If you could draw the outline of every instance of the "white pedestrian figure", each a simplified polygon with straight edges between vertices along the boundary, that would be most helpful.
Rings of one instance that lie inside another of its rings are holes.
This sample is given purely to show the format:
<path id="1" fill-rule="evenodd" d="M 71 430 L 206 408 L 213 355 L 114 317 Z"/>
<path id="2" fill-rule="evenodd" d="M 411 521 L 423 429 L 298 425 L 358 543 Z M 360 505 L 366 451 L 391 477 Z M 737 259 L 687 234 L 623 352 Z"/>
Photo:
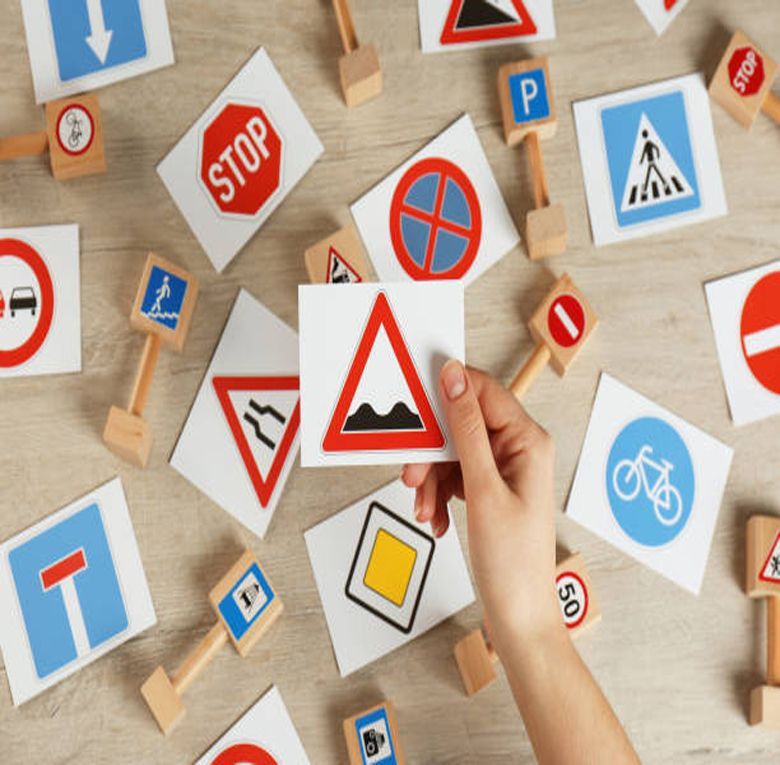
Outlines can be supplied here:
<path id="1" fill-rule="evenodd" d="M 150 312 L 153 315 L 158 315 L 162 313 L 161 306 L 162 301 L 170 297 L 171 291 L 169 284 L 169 275 L 164 275 L 163 282 L 156 292 L 156 300 Z"/>

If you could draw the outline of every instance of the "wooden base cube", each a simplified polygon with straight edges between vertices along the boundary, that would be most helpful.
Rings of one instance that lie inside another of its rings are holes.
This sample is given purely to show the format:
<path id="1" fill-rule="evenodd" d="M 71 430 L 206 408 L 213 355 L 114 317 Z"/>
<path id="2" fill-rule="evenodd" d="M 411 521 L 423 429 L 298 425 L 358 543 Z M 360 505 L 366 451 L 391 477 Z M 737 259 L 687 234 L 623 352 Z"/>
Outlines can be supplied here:
<path id="1" fill-rule="evenodd" d="M 51 166 L 54 177 L 61 180 L 102 173 L 106 170 L 103 138 L 98 97 L 92 94 L 85 94 L 71 98 L 53 101 L 46 104 L 46 116 Z"/>
<path id="2" fill-rule="evenodd" d="M 365 765 L 365 763 L 382 763 L 382 765 L 405 765 L 406 761 L 401 746 L 394 708 L 389 700 L 344 720 L 343 727 L 350 765 Z"/>
<path id="3" fill-rule="evenodd" d="M 118 407 L 112 405 L 104 430 L 103 439 L 108 448 L 123 460 L 140 468 L 145 468 L 149 460 L 153 439 L 152 431 L 149 425 L 144 419 Z"/>
<path id="4" fill-rule="evenodd" d="M 486 640 L 481 629 L 477 629 L 458 642 L 455 648 L 455 657 L 467 694 L 471 696 L 477 693 L 495 680 L 496 674 L 494 666 L 498 660 L 496 653 Z"/>
<path id="5" fill-rule="evenodd" d="M 750 696 L 749 722 L 752 727 L 758 725 L 771 729 L 780 729 L 780 687 L 765 686 L 754 688 Z"/>
<path id="6" fill-rule="evenodd" d="M 141 693 L 163 733 L 167 736 L 186 715 L 186 710 L 180 697 L 162 666 L 158 666 L 154 673 L 148 678 L 141 688 Z"/>
<path id="7" fill-rule="evenodd" d="M 340 58 L 339 63 L 340 82 L 346 105 L 350 108 L 357 106 L 379 95 L 382 90 L 382 74 L 376 50 L 372 42 L 360 46 Z"/>
<path id="8" fill-rule="evenodd" d="M 525 235 L 528 254 L 531 259 L 539 259 L 562 254 L 566 251 L 568 237 L 564 209 L 559 203 L 530 211 L 527 216 Z"/>

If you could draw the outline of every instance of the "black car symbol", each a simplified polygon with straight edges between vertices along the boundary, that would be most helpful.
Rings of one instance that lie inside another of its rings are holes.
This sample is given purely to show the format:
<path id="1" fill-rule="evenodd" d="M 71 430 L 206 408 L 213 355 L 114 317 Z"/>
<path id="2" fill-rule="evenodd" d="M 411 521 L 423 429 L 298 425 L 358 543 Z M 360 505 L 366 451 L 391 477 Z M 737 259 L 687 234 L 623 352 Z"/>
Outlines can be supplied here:
<path id="1" fill-rule="evenodd" d="M 13 289 L 9 303 L 11 317 L 15 317 L 16 311 L 23 310 L 30 310 L 33 316 L 36 314 L 37 304 L 37 299 L 32 287 L 19 287 Z"/>

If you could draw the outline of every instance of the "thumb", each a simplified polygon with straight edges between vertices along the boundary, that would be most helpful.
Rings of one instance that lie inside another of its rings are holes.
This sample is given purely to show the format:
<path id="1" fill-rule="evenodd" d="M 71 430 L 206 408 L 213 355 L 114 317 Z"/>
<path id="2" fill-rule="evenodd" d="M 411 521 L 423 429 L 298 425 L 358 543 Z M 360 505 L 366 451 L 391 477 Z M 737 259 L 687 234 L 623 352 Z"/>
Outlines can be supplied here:
<path id="1" fill-rule="evenodd" d="M 460 461 L 465 494 L 475 496 L 488 487 L 496 480 L 498 474 L 483 415 L 478 399 L 466 369 L 462 363 L 456 360 L 449 360 L 442 369 L 440 379 L 443 394 L 445 415 Z"/>

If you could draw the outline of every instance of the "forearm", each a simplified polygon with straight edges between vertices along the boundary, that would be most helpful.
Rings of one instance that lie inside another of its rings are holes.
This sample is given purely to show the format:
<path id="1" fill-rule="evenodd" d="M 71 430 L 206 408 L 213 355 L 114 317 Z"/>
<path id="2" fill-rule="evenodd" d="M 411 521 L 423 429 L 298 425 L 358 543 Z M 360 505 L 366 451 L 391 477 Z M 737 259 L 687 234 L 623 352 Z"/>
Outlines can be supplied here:
<path id="1" fill-rule="evenodd" d="M 567 765 L 608 762 L 617 765 L 640 762 L 611 707 L 573 646 L 566 630 L 562 628 L 531 643 L 518 640 L 497 648 L 538 761 L 542 765 L 563 763 Z"/>

